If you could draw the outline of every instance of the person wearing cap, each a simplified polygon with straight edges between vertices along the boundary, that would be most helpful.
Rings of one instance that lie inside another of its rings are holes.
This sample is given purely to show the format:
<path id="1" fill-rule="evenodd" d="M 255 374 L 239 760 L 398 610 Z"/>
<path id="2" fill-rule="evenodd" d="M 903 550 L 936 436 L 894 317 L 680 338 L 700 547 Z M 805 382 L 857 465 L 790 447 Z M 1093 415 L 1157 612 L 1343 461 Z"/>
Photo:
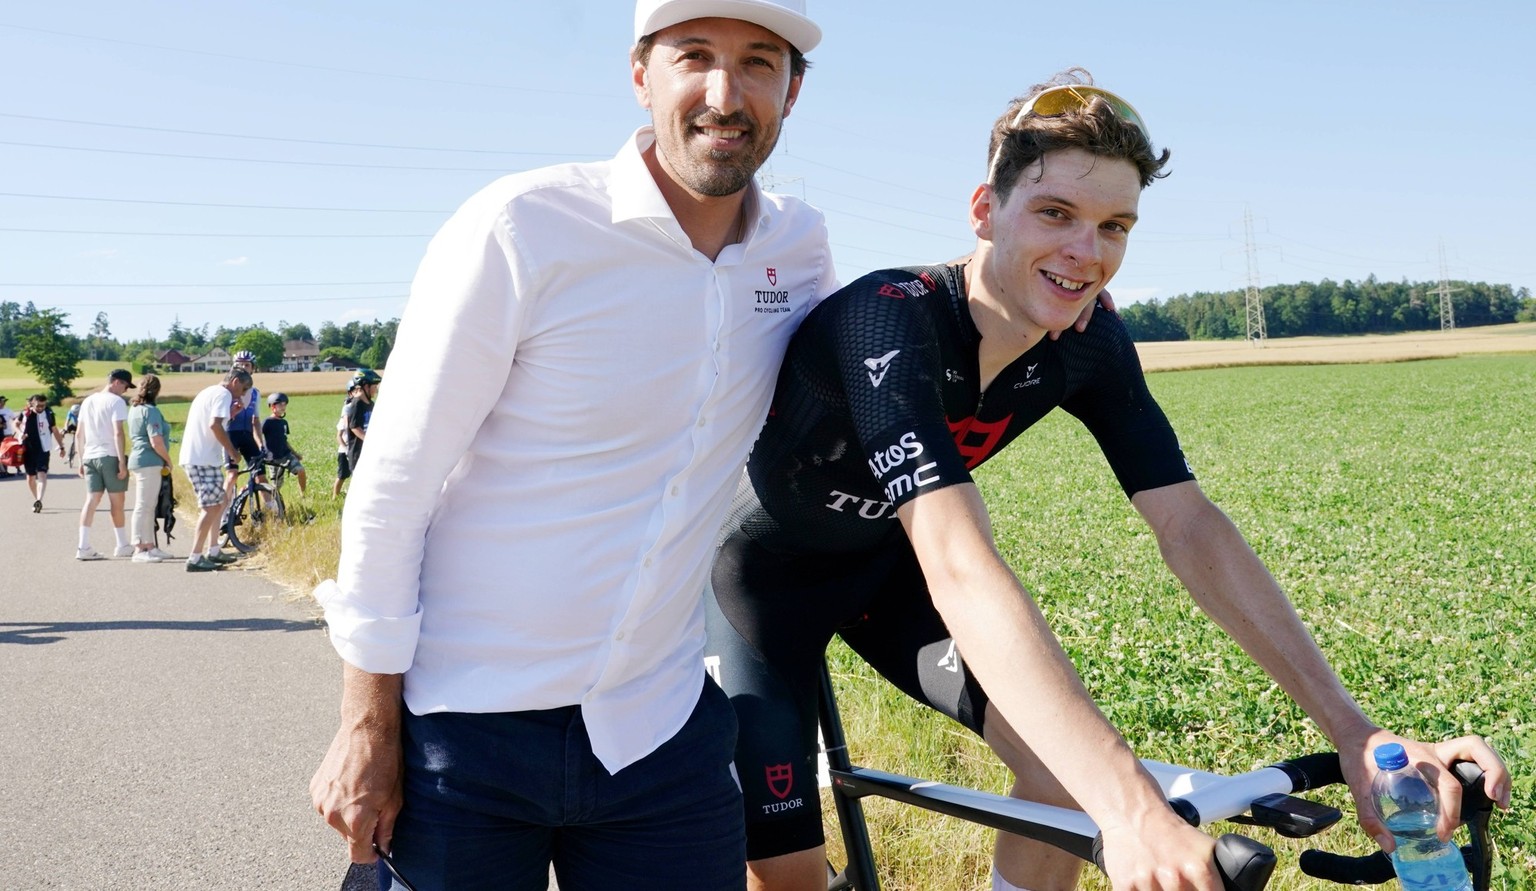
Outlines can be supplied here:
<path id="1" fill-rule="evenodd" d="M 1093 85 L 1086 71 L 1072 68 L 1010 103 L 991 133 L 987 179 L 970 198 L 975 253 L 952 263 L 879 270 L 852 283 L 816 307 L 791 340 L 767 425 L 755 445 L 712 573 L 707 651 L 741 718 L 736 764 L 748 817 L 748 854 L 754 889 L 796 891 L 827 887 L 816 773 L 817 684 L 826 646 L 835 634 L 903 691 L 982 736 L 1014 772 L 1016 797 L 1086 811 L 1101 829 L 1106 870 L 1115 889 L 1219 889 L 1211 837 L 1183 823 L 1125 741 L 1099 712 L 1037 606 L 995 547 L 989 514 L 970 473 L 1058 406 L 1090 430 L 1128 498 L 1155 533 L 1167 564 L 1200 604 L 1313 718 L 1338 749 L 1362 814 L 1369 814 L 1370 752 L 1379 743 L 1404 740 L 1371 723 L 1335 676 L 1282 591 L 1227 517 L 1202 493 L 1168 420 L 1150 393 L 1124 323 L 1102 308 L 1084 330 L 1068 330 L 1118 271 L 1138 217 L 1140 192 L 1163 174 L 1169 153 L 1155 151 L 1143 119 L 1123 98 Z M 1047 845 L 1004 833 L 997 838 L 994 891 L 1071 888 L 1081 861 Z M 1453 758 L 1473 759 L 1487 771 L 1489 795 L 1507 806 L 1510 777 L 1496 754 L 1478 737 L 1408 746 L 1448 778 Z M 1363 828 L 1379 837 L 1382 824 L 1364 815 Z"/>
<path id="2" fill-rule="evenodd" d="M 134 550 L 128 539 L 125 524 L 124 504 L 128 477 L 126 423 L 129 409 L 124 397 L 127 390 L 136 388 L 127 369 L 116 369 L 110 372 L 106 386 L 82 400 L 76 437 L 81 459 L 80 475 L 87 481 L 87 493 L 80 517 L 76 559 L 82 561 L 99 560 L 105 557 L 91 546 L 90 537 L 92 522 L 103 493 L 107 496 L 115 538 L 114 557 L 131 557 Z"/>
<path id="3" fill-rule="evenodd" d="M 736 726 L 728 702 L 702 669 L 702 596 L 715 534 L 763 417 L 785 343 L 810 306 L 837 287 L 823 217 L 797 199 L 763 192 L 755 180 L 801 90 L 805 55 L 821 38 L 801 0 L 638 0 L 631 60 L 632 88 L 651 118 L 608 162 L 558 165 L 505 177 L 470 199 L 435 236 L 418 271 L 390 360 L 391 396 L 378 404 L 346 500 L 338 578 L 316 589 L 345 671 L 341 726 L 310 787 L 316 809 L 348 839 L 354 861 L 371 862 L 376 844 L 416 888 L 543 889 L 552 863 L 563 891 L 618 888 L 725 889 L 745 887 L 740 793 L 729 768 Z"/>

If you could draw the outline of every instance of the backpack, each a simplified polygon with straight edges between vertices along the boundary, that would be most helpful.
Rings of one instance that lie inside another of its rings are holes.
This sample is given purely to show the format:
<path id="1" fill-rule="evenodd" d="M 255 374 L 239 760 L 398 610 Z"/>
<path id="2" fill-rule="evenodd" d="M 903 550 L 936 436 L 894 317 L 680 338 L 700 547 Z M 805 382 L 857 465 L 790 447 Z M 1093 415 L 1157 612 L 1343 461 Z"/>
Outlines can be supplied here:
<path id="1" fill-rule="evenodd" d="M 165 533 L 167 544 L 174 538 L 171 532 L 176 522 L 175 509 L 177 502 L 174 496 L 172 475 L 163 475 L 154 515 L 159 522 L 159 529 Z"/>

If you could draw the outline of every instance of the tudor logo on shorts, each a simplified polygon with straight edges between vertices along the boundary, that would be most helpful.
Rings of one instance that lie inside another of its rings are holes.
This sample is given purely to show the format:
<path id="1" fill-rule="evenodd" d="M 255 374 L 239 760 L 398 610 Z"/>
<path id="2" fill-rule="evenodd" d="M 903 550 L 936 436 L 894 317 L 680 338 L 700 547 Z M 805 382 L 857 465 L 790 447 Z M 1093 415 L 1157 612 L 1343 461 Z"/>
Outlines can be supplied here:
<path id="1" fill-rule="evenodd" d="M 869 369 L 868 373 L 872 386 L 878 388 L 883 381 L 893 359 L 899 354 L 901 350 L 893 350 L 882 356 L 875 358 L 865 358 L 864 365 Z"/>
<path id="2" fill-rule="evenodd" d="M 775 765 L 765 765 L 765 779 L 769 790 L 774 796 L 782 801 L 788 796 L 791 790 L 793 778 L 792 764 L 786 763 Z"/>

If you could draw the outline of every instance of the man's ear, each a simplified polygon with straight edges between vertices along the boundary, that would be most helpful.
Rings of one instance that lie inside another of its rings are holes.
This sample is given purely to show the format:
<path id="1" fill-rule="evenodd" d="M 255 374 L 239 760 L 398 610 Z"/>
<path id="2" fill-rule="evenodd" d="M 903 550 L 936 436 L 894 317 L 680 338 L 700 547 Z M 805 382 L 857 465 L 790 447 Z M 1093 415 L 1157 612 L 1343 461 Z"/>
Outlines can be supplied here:
<path id="1" fill-rule="evenodd" d="M 970 223 L 974 233 L 978 238 L 990 241 L 992 237 L 992 218 L 997 209 L 996 194 L 988 183 L 978 185 L 971 199 L 969 213 Z"/>
<path id="2" fill-rule="evenodd" d="M 632 58 L 631 64 L 632 68 L 632 85 L 637 101 L 642 108 L 649 110 L 651 105 L 648 83 L 648 73 L 645 65 L 636 58 Z"/>
<path id="3" fill-rule="evenodd" d="M 783 109 L 782 117 L 787 118 L 790 114 L 797 100 L 803 81 L 803 75 L 791 77 Z"/>

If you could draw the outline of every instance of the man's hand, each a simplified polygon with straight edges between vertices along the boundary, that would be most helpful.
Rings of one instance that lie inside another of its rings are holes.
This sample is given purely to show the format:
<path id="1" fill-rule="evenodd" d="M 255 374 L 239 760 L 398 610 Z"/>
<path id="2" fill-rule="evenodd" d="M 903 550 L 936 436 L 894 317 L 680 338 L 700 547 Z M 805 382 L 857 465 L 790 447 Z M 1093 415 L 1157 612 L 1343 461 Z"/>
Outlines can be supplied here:
<path id="1" fill-rule="evenodd" d="M 1168 809 L 1166 814 L 1118 827 L 1103 829 L 1103 853 L 1106 873 L 1115 891 L 1221 891 L 1222 882 L 1214 860 L 1215 839 L 1184 822 Z"/>
<path id="2" fill-rule="evenodd" d="M 1097 305 L 1101 305 L 1110 312 L 1116 312 L 1117 308 L 1108 290 L 1101 290 L 1096 300 L 1087 304 L 1072 327 L 1079 333 L 1085 332 L 1088 326 Z M 1048 333 L 1051 340 L 1057 340 L 1063 332 L 1059 331 L 1052 331 Z"/>
<path id="3" fill-rule="evenodd" d="M 351 859 L 356 863 L 376 862 L 375 844 L 386 853 L 390 851 L 395 821 L 403 803 L 403 758 L 400 722 L 400 675 L 369 675 L 347 665 L 347 688 L 343 698 L 343 719 L 323 761 L 310 783 L 311 800 L 318 813 L 347 840 Z"/>
<path id="4" fill-rule="evenodd" d="M 126 461 L 120 458 L 118 463 L 118 467 L 116 475 L 119 480 L 127 479 L 128 471 L 126 467 Z"/>
<path id="5" fill-rule="evenodd" d="M 1362 829 L 1376 841 L 1383 851 L 1391 853 L 1396 843 L 1377 816 L 1371 794 L 1371 781 L 1377 771 L 1372 754 L 1377 746 L 1390 742 L 1401 743 L 1407 752 L 1410 764 L 1418 768 L 1428 782 L 1436 787 L 1440 810 L 1437 833 L 1441 840 L 1448 841 L 1459 824 L 1462 791 L 1460 783 L 1449 768 L 1454 761 L 1469 761 L 1477 764 L 1484 772 L 1484 793 L 1501 809 L 1509 810 L 1511 790 L 1509 773 L 1501 758 L 1480 736 L 1466 736 L 1433 744 L 1412 741 L 1383 730 L 1379 729 L 1359 740 L 1338 743 L 1341 767 L 1354 799 Z"/>

